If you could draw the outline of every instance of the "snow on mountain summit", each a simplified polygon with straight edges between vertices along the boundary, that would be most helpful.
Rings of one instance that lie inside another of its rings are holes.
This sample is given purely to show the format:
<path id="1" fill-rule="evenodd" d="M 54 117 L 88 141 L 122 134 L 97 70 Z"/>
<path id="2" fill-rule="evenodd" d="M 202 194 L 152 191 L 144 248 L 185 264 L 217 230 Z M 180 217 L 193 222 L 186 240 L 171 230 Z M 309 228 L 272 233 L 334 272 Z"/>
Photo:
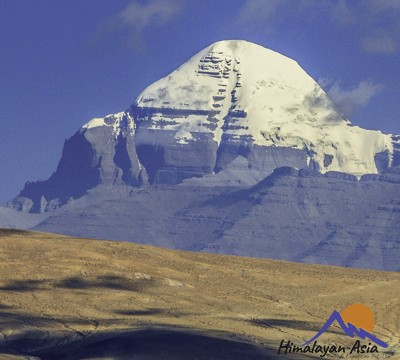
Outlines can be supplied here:
<path id="1" fill-rule="evenodd" d="M 263 146 L 288 147 L 307 150 L 309 154 L 309 161 L 313 161 L 321 171 L 336 170 L 358 175 L 377 172 L 374 156 L 379 153 L 393 151 L 391 137 L 378 131 L 365 130 L 352 125 L 337 112 L 333 103 L 322 89 L 300 66 L 297 62 L 276 52 L 246 41 L 234 40 L 216 42 L 198 53 L 170 74 L 154 83 L 144 90 L 137 99 L 134 108 L 153 110 L 152 116 L 143 120 L 148 129 L 160 129 L 176 131 L 175 137 L 180 144 L 193 140 L 193 134 L 200 132 L 212 132 L 215 140 L 219 145 L 225 134 L 230 140 L 247 141 Z M 177 110 L 187 112 L 186 117 L 172 117 L 167 114 Z"/>
<path id="2" fill-rule="evenodd" d="M 301 92 L 313 91 L 315 81 L 301 73 L 299 65 L 293 60 L 273 51 L 249 42 L 232 40 L 216 42 L 198 53 L 170 74 L 152 84 L 141 93 L 137 100 L 137 106 L 149 106 L 162 108 L 169 107 L 184 109 L 207 110 L 216 110 L 221 111 L 226 106 L 241 110 L 249 108 L 256 110 L 261 110 L 271 103 L 274 107 L 285 106 L 285 99 L 280 99 L 275 92 L 278 88 L 282 93 L 286 90 Z M 268 95 L 267 89 L 274 98 L 256 99 L 260 95 Z"/>
<path id="3" fill-rule="evenodd" d="M 56 170 L 48 180 L 28 183 L 10 205 L 16 210 L 33 212 L 50 211 L 86 194 L 90 190 L 102 185 L 108 189 L 119 186 L 138 187 L 159 184 L 195 183 L 204 186 L 235 186 L 254 185 L 280 167 L 317 170 L 321 172 L 339 171 L 359 176 L 368 173 L 382 173 L 400 165 L 400 136 L 385 135 L 378 131 L 367 130 L 354 126 L 337 112 L 333 103 L 317 83 L 294 60 L 261 46 L 244 41 L 231 40 L 217 42 L 202 50 L 170 74 L 146 88 L 127 111 L 93 119 L 79 129 L 64 145 L 62 156 Z"/>

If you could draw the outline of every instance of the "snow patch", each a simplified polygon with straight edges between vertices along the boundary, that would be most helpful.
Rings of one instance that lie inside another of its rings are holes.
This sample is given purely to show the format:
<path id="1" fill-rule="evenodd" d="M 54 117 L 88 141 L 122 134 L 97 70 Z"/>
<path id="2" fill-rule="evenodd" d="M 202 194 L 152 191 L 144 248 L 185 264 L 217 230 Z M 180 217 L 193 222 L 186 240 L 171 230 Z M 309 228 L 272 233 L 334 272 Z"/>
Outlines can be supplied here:
<path id="1" fill-rule="evenodd" d="M 89 121 L 89 122 L 82 126 L 82 129 L 89 129 L 104 126 L 106 126 L 106 123 L 104 122 L 104 118 L 93 118 L 93 119 Z"/>
<path id="2" fill-rule="evenodd" d="M 95 118 L 91 120 L 80 128 L 85 129 L 91 129 L 105 126 L 113 128 L 113 136 L 118 137 L 121 133 L 123 131 L 132 136 L 134 135 L 136 126 L 133 118 L 129 112 L 120 112 L 115 114 L 110 114 L 102 118 Z"/>

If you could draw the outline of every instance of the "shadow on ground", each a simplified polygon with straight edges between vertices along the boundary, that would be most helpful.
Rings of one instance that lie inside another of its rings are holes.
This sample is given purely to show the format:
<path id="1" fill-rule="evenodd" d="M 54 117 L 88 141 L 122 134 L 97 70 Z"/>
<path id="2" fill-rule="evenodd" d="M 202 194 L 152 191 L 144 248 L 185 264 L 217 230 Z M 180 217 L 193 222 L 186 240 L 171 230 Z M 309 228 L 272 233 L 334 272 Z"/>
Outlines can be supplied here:
<path id="1" fill-rule="evenodd" d="M 319 323 L 313 322 L 309 322 L 296 320 L 276 319 L 253 319 L 249 321 L 251 323 L 255 325 L 263 327 L 278 328 L 286 328 L 299 330 L 306 331 L 313 331 L 317 332 L 322 328 L 323 322 Z M 336 334 L 344 334 L 340 330 L 331 327 L 325 332 Z"/>
<path id="2" fill-rule="evenodd" d="M 1 228 L 0 231 L 0 237 L 6 237 L 13 236 L 30 235 L 33 233 L 27 230 L 11 229 Z"/>
<path id="3" fill-rule="evenodd" d="M 258 347 L 234 333 L 224 332 L 217 332 L 211 329 L 205 330 L 183 327 L 177 327 L 161 324 L 139 329 L 113 330 L 98 331 L 94 330 L 78 331 L 82 324 L 87 326 L 90 320 L 81 318 L 56 318 L 36 315 L 24 312 L 9 306 L 0 304 L 0 334 L 4 336 L 0 340 L 0 358 L 6 354 L 13 354 L 32 359 L 48 360 L 113 359 L 154 360 L 173 360 L 218 360 L 276 359 L 277 344 L 263 344 Z M 148 309 L 116 310 L 115 314 L 141 316 L 153 316 L 165 314 L 165 309 L 149 308 Z M 60 328 L 60 324 L 68 324 L 69 332 L 55 332 L 50 329 Z M 115 326 L 120 322 L 126 324 L 126 319 L 118 319 L 112 318 L 109 326 Z M 3 335 L 5 329 L 12 329 L 12 334 L 8 332 L 7 336 Z M 102 319 L 103 324 L 109 323 L 106 319 Z M 285 359 L 292 359 L 289 355 Z M 294 356 L 293 359 L 301 359 Z"/>
<path id="4" fill-rule="evenodd" d="M 42 360 L 58 359 L 73 360 L 93 358 L 134 359 L 140 360 L 161 359 L 187 360 L 214 359 L 238 360 L 255 359 L 271 359 L 275 358 L 266 351 L 253 345 L 236 341 L 218 338 L 188 331 L 152 329 L 132 331 L 104 333 L 90 336 L 83 341 L 76 341 L 60 347 L 52 348 L 30 354 L 38 357 Z"/>
<path id="5" fill-rule="evenodd" d="M 131 291 L 135 292 L 140 291 L 152 285 L 153 282 L 145 279 L 134 279 L 122 276 L 108 275 L 92 278 L 87 278 L 80 276 L 76 276 L 68 277 L 59 281 L 54 281 L 50 279 L 46 280 L 14 280 L 0 287 L 0 291 L 25 292 L 39 291 L 50 287 L 55 288 L 61 288 L 75 290 L 82 289 L 97 288 L 121 290 Z"/>
<path id="6" fill-rule="evenodd" d="M 227 335 L 233 338 L 234 334 L 227 334 L 223 337 L 210 336 L 204 333 L 196 332 L 189 329 L 157 329 L 130 330 L 126 331 L 113 331 L 90 334 L 84 338 L 69 340 L 53 337 L 51 341 L 52 345 L 42 349 L 24 352 L 9 348 L 0 348 L 0 354 L 17 354 L 26 358 L 45 360 L 73 360 L 94 359 L 137 360 L 239 360 L 265 360 L 277 358 L 276 349 L 268 349 L 240 341 L 228 339 Z M 284 359 L 309 359 L 305 357 L 286 355 Z M 31 340 L 36 335 L 31 331 L 28 336 Z"/>
<path id="7" fill-rule="evenodd" d="M 43 318 L 24 313 L 18 313 L 6 308 L 0 314 L 5 322 L 1 325 L 15 330 L 15 336 L 5 338 L 0 341 L 0 355 L 12 354 L 31 359 L 50 360 L 112 359 L 149 360 L 206 360 L 260 360 L 277 359 L 277 344 L 263 344 L 259 346 L 249 343 L 247 339 L 241 339 L 237 334 L 212 330 L 202 331 L 191 328 L 165 326 L 161 325 L 150 328 L 102 331 L 75 331 L 67 333 L 56 333 L 49 331 L 55 323 L 67 323 L 76 327 L 83 319 L 55 319 Z M 149 309 L 141 311 L 132 311 L 132 314 L 148 316 L 163 313 L 162 309 Z M 286 355 L 284 359 L 308 359 L 305 357 Z"/>

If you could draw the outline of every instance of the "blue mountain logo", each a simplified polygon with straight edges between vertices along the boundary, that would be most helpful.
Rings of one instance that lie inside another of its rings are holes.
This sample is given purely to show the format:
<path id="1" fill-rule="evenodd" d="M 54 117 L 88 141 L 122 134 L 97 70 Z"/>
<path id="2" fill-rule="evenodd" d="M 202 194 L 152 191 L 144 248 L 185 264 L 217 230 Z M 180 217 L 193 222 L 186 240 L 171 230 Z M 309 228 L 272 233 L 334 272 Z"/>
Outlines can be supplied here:
<path id="1" fill-rule="evenodd" d="M 375 323 L 375 319 L 371 310 L 366 306 L 362 304 L 353 304 L 344 309 L 341 314 L 335 310 L 317 334 L 301 346 L 306 346 L 317 339 L 336 321 L 339 325 L 345 334 L 352 338 L 356 337 L 356 336 L 362 339 L 368 339 L 372 341 L 383 348 L 387 348 L 388 344 L 378 338 L 371 333 L 373 327 Z"/>

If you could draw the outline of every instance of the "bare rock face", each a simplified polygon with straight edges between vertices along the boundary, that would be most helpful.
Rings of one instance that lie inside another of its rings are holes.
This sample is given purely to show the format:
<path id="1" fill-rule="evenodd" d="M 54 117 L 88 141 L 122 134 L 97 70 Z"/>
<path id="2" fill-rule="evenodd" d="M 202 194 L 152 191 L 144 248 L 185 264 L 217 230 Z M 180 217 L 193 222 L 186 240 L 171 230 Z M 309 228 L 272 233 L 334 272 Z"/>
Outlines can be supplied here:
<path id="1" fill-rule="evenodd" d="M 396 166 L 400 166 L 400 135 L 394 135 L 392 136 L 393 146 L 393 160 L 391 166 L 395 167 Z"/>
<path id="2" fill-rule="evenodd" d="M 27 212 L 37 213 L 50 211 L 86 194 L 87 190 L 95 187 L 100 184 L 111 186 L 118 185 L 140 186 L 148 184 L 147 172 L 137 158 L 135 143 L 130 128 L 134 123 L 129 124 L 130 117 L 128 113 L 122 113 L 104 118 L 111 126 L 105 126 L 93 127 L 89 125 L 83 127 L 69 139 L 65 142 L 61 159 L 56 170 L 47 181 L 27 182 L 24 188 L 11 204 L 14 209 Z"/>
<path id="3" fill-rule="evenodd" d="M 334 105 L 322 89 L 295 61 L 273 51 L 245 41 L 220 41 L 199 52 L 172 73 L 146 88 L 127 111 L 91 120 L 65 142 L 62 157 L 55 172 L 48 180 L 28 183 L 17 197 L 8 205 L 17 210 L 37 213 L 50 211 L 85 195 L 88 191 L 100 185 L 136 188 L 149 185 L 178 184 L 188 179 L 201 178 L 197 184 L 223 185 L 242 184 L 253 185 L 279 167 L 286 166 L 302 169 L 312 169 L 323 173 L 335 171 L 360 176 L 370 173 L 382 173 L 392 166 L 400 164 L 400 138 L 353 126 L 337 112 Z"/>

